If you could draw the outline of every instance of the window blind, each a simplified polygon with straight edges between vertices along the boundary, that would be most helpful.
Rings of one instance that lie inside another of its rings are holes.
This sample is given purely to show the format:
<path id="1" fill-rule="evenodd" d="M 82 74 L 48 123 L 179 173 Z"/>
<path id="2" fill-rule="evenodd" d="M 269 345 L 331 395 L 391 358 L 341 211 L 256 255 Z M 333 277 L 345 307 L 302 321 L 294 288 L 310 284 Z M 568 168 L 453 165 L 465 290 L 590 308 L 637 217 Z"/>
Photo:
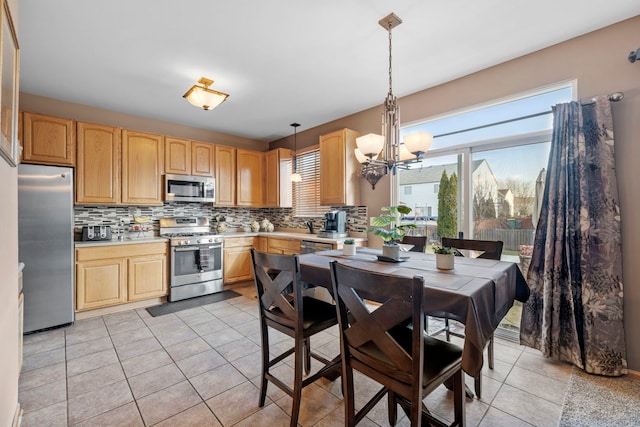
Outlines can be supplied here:
<path id="1" fill-rule="evenodd" d="M 293 183 L 293 191 L 294 195 L 293 202 L 293 217 L 322 217 L 327 208 L 320 206 L 320 152 L 318 148 L 297 154 L 297 171 L 301 176 L 301 182 Z"/>

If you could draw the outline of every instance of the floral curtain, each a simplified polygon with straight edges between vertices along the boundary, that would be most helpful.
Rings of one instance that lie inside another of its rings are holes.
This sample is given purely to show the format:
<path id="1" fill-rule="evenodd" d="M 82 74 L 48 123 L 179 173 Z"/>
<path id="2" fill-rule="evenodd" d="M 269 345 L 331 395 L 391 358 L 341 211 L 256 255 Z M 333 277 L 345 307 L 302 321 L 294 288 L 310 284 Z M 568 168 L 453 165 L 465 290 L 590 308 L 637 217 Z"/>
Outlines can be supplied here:
<path id="1" fill-rule="evenodd" d="M 606 97 L 597 97 L 594 103 L 582 105 L 578 102 L 559 104 L 554 109 L 554 123 L 551 150 L 541 211 L 537 226 L 531 262 L 527 276 L 532 295 L 524 305 L 521 322 L 520 343 L 538 349 L 547 357 L 569 362 L 591 373 L 612 376 L 624 375 L 627 370 L 623 323 L 623 286 L 622 282 L 620 217 L 614 159 L 614 144 L 610 103 Z"/>

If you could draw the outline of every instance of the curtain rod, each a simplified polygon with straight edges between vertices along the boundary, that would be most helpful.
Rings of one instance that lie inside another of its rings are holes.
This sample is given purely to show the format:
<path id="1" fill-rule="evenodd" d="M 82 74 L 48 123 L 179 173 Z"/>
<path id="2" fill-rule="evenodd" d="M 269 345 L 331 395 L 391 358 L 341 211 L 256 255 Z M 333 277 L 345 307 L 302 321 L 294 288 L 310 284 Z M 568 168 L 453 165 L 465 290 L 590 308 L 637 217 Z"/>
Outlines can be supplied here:
<path id="1" fill-rule="evenodd" d="M 433 138 L 445 137 L 461 133 L 483 129 L 489 127 L 500 125 L 527 119 L 545 115 L 553 113 L 553 106 L 552 109 L 520 117 L 478 126 L 460 130 L 454 131 L 433 136 Z M 616 92 L 608 95 L 608 99 L 613 102 L 617 102 L 622 100 L 624 96 L 623 92 Z M 582 105 L 590 105 L 595 103 L 595 98 L 593 98 L 586 102 L 581 102 Z"/>

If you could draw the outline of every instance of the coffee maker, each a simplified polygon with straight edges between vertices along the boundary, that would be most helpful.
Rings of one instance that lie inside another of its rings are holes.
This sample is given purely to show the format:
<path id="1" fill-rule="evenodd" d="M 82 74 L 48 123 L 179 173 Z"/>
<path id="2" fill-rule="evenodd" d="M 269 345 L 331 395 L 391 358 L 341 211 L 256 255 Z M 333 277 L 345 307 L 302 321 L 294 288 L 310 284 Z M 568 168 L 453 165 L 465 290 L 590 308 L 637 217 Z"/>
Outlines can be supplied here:
<path id="1" fill-rule="evenodd" d="M 324 223 L 325 225 L 324 230 L 319 231 L 318 235 L 322 237 L 335 238 L 347 237 L 346 228 L 346 212 L 342 211 L 334 210 L 336 211 L 329 211 L 324 214 Z"/>

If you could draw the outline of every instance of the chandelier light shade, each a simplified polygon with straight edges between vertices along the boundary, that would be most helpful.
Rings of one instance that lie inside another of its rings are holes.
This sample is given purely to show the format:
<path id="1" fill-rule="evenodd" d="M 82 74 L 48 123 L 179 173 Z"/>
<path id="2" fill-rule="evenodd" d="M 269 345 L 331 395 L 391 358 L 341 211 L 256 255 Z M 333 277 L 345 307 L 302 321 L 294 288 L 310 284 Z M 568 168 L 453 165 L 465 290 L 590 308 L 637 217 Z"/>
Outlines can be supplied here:
<path id="1" fill-rule="evenodd" d="M 357 148 L 355 152 L 357 160 L 363 165 L 360 175 L 370 183 L 374 189 L 377 182 L 390 171 L 394 174 L 398 168 L 408 169 L 410 163 L 419 162 L 424 154 L 430 149 L 434 137 L 426 132 L 421 132 L 405 136 L 404 144 L 400 143 L 399 133 L 400 127 L 400 114 L 397 99 L 392 91 L 392 29 L 401 24 L 402 20 L 396 14 L 392 13 L 377 22 L 388 32 L 389 48 L 389 90 L 383 105 L 382 122 L 382 135 L 368 134 L 356 139 Z"/>
<path id="2" fill-rule="evenodd" d="M 213 84 L 213 80 L 202 77 L 198 82 L 203 86 L 195 85 L 193 86 L 182 96 L 191 104 L 199 108 L 206 110 L 210 110 L 216 107 L 226 100 L 229 95 L 209 88 Z"/>
<path id="3" fill-rule="evenodd" d="M 293 162 L 293 172 L 290 178 L 292 182 L 299 182 L 303 181 L 301 176 L 297 171 L 297 157 L 296 153 L 297 149 L 297 128 L 301 125 L 298 123 L 293 122 L 295 123 L 290 124 L 290 126 L 294 127 L 294 139 Z"/>

